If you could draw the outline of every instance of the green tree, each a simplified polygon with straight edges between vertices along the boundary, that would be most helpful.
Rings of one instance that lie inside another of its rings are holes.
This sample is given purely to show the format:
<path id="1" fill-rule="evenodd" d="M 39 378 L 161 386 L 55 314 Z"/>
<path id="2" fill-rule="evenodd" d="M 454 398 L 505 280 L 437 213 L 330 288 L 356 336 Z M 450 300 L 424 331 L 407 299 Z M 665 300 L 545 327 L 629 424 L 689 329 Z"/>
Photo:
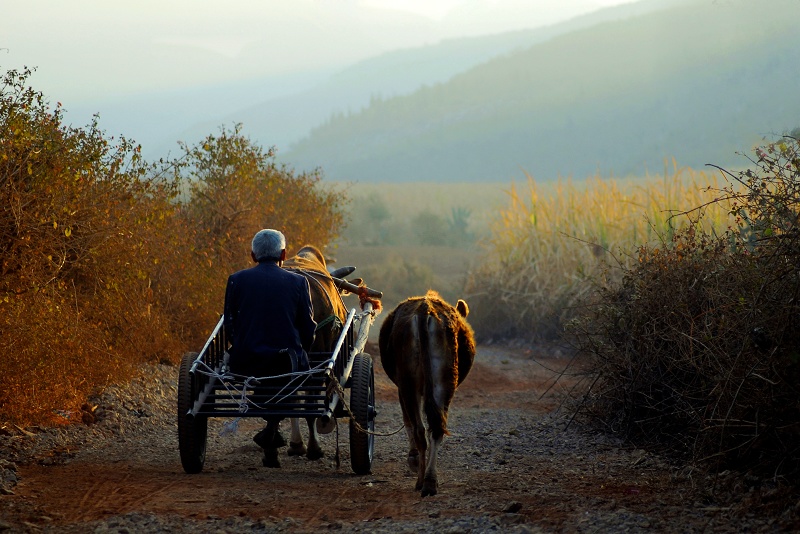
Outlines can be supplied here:
<path id="1" fill-rule="evenodd" d="M 260 229 L 270 227 L 282 230 L 287 238 L 287 246 L 295 251 L 307 243 L 323 248 L 340 234 L 344 225 L 343 208 L 347 202 L 344 192 L 331 188 L 321 188 L 322 173 L 318 170 L 308 173 L 296 173 L 288 166 L 276 164 L 274 149 L 265 150 L 241 134 L 241 124 L 236 124 L 232 131 L 222 127 L 219 135 L 211 135 L 195 146 L 181 145 L 185 153 L 181 170 L 183 176 L 189 179 L 189 197 L 185 204 L 185 215 L 190 224 L 200 229 L 198 246 L 211 250 L 216 259 L 222 261 L 224 266 L 232 268 L 248 264 L 250 238 Z"/>

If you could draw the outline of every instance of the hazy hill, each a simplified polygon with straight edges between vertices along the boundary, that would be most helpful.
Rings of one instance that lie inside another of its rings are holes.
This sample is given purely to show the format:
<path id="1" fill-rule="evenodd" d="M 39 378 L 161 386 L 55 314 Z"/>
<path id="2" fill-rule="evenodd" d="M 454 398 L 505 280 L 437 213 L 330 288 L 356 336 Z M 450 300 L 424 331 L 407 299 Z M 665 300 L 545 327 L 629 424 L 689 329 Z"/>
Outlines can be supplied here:
<path id="1" fill-rule="evenodd" d="M 266 99 L 258 104 L 228 114 L 224 119 L 226 123 L 243 122 L 246 133 L 264 145 L 277 147 L 282 152 L 309 134 L 312 129 L 322 124 L 333 115 L 355 113 L 367 107 L 376 99 L 383 99 L 409 94 L 423 87 L 445 82 L 453 77 L 489 60 L 544 42 L 556 36 L 593 26 L 603 22 L 625 18 L 659 9 L 667 0 L 651 0 L 633 4 L 600 10 L 556 25 L 501 34 L 448 40 L 428 46 L 396 50 L 357 63 L 330 76 L 324 81 L 304 91 L 299 91 L 276 98 Z M 197 125 L 187 132 L 190 136 L 208 132 L 211 123 Z"/>
<path id="2" fill-rule="evenodd" d="M 367 110 L 336 114 L 281 157 L 299 169 L 321 167 L 332 180 L 383 181 L 503 181 L 522 176 L 521 168 L 542 179 L 565 175 L 585 176 L 597 171 L 622 175 L 662 169 L 664 157 L 676 157 L 681 165 L 701 166 L 709 162 L 725 165 L 741 164 L 736 151 L 746 151 L 762 137 L 785 132 L 800 125 L 800 33 L 795 30 L 800 16 L 800 1 L 772 0 L 768 5 L 744 1 L 690 0 L 652 3 L 662 9 L 569 31 L 479 65 L 444 82 L 426 86 L 409 95 L 373 99 Z"/>
<path id="3" fill-rule="evenodd" d="M 495 58 L 579 29 L 652 11 L 678 0 L 643 0 L 633 4 L 603 9 L 551 26 L 493 35 L 445 40 L 431 45 L 386 52 L 348 66 L 342 59 L 322 67 L 293 70 L 291 74 L 274 73 L 245 81 L 223 78 L 210 85 L 201 85 L 151 93 L 134 93 L 115 100 L 69 106 L 69 119 L 78 124 L 86 124 L 94 113 L 100 113 L 102 127 L 112 134 L 123 133 L 141 143 L 147 157 L 154 158 L 177 152 L 177 140 L 195 143 L 210 133 L 216 133 L 221 125 L 243 124 L 245 133 L 264 146 L 276 146 L 281 154 L 334 114 L 358 112 L 368 106 L 373 99 L 407 95 L 423 87 L 445 82 L 454 76 Z M 390 22 L 375 14 L 368 31 L 374 34 L 403 32 L 409 34 L 434 35 L 427 19 L 411 16 Z M 474 20 L 490 0 L 480 0 L 465 7 L 469 13 L 448 13 L 449 24 L 462 27 L 465 19 Z M 281 55 L 279 51 L 247 48 L 246 57 Z M 518 16 L 521 21 L 530 19 L 531 9 L 520 2 L 516 8 L 526 10 Z M 284 30 L 289 34 L 298 31 L 298 26 L 291 26 Z M 303 46 L 288 39 L 287 46 Z M 479 23 L 484 29 L 493 18 Z M 507 18 L 513 15 L 513 10 L 502 13 Z"/>

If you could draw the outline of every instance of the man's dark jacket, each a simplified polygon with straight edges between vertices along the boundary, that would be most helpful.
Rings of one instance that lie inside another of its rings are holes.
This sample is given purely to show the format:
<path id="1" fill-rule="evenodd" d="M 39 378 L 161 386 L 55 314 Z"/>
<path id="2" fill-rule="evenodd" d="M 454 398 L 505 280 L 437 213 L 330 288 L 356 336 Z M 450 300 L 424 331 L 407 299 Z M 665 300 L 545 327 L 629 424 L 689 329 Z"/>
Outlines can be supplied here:
<path id="1" fill-rule="evenodd" d="M 224 324 L 232 345 L 230 349 L 230 367 L 233 372 L 263 376 L 284 371 L 277 354 L 283 349 L 289 349 L 301 359 L 300 368 L 307 367 L 306 353 L 313 342 L 316 325 L 313 319 L 313 310 L 308 281 L 301 275 L 284 270 L 275 263 L 266 260 L 253 267 L 230 275 L 227 283 L 224 308 Z"/>

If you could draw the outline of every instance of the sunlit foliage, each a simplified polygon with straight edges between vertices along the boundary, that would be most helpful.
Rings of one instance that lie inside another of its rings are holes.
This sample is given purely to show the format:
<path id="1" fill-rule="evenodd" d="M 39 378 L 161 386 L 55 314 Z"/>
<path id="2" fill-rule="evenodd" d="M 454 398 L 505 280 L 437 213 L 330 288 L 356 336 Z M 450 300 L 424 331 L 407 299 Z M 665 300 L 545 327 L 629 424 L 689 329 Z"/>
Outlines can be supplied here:
<path id="1" fill-rule="evenodd" d="M 0 252 L 2 259 L 0 286 L 0 350 L 4 355 L 4 385 L 0 398 L 4 418 L 21 419 L 46 417 L 56 407 L 72 410 L 92 388 L 115 378 L 140 361 L 158 356 L 159 351 L 175 349 L 165 337 L 164 320 L 153 312 L 152 271 L 158 260 L 156 237 L 165 233 L 175 189 L 168 181 L 145 177 L 148 169 L 139 157 L 139 148 L 125 139 L 107 140 L 94 122 L 83 130 L 63 125 L 60 105 L 51 111 L 41 94 L 24 85 L 30 72 L 9 71 L 4 77 L 0 93 Z"/>
<path id="2" fill-rule="evenodd" d="M 144 361 L 176 361 L 185 350 L 198 348 L 221 311 L 225 279 L 230 272 L 247 265 L 250 239 L 262 227 L 282 228 L 295 249 L 309 241 L 323 248 L 341 228 L 344 194 L 319 188 L 320 173 L 296 176 L 291 170 L 273 165 L 271 152 L 264 153 L 237 130 L 209 137 L 197 147 L 187 147 L 181 160 L 150 165 L 140 158 L 140 148 L 125 138 L 109 139 L 98 127 L 97 119 L 83 129 L 64 125 L 60 103 L 52 110 L 42 94 L 26 85 L 31 71 L 7 71 L 0 83 L 0 328 L 0 350 L 4 355 L 4 384 L 0 391 L 0 420 L 46 423 L 80 419 L 80 407 L 87 397 L 109 383 L 125 379 Z"/>

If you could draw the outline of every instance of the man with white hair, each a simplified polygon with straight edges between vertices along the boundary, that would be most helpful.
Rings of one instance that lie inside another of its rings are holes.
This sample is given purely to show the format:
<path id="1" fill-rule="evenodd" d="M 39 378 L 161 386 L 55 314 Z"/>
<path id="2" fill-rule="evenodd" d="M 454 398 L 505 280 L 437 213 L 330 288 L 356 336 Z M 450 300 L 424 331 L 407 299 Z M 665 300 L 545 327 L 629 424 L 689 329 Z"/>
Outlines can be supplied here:
<path id="1" fill-rule="evenodd" d="M 314 341 L 316 324 L 313 318 L 313 310 L 308 281 L 304 276 L 280 268 L 287 256 L 285 236 L 278 230 L 264 229 L 256 233 L 251 243 L 251 257 L 257 265 L 237 272 L 229 276 L 225 294 L 224 323 L 228 337 L 231 342 L 229 364 L 231 372 L 247 376 L 273 376 L 310 368 L 307 353 Z M 279 467 L 276 445 L 283 441 L 277 432 L 281 418 L 269 418 L 267 427 L 253 438 L 265 451 L 264 466 Z"/>

